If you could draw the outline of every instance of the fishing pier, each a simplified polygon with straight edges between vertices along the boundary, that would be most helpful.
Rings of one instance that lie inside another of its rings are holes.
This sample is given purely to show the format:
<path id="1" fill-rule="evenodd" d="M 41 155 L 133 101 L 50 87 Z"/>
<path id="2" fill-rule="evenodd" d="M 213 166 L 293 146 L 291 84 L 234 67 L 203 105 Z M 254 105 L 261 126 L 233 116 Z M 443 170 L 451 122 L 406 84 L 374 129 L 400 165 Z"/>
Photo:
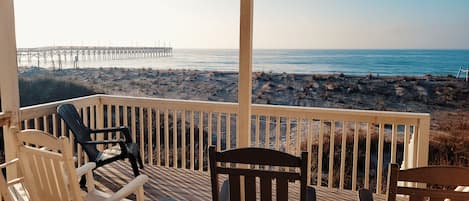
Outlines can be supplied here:
<path id="1" fill-rule="evenodd" d="M 41 64 L 48 64 L 54 68 L 58 67 L 58 70 L 62 68 L 63 63 L 72 63 L 76 69 L 79 61 L 88 60 L 112 60 L 125 59 L 148 58 L 163 57 L 172 56 L 172 47 L 130 47 L 108 46 L 47 46 L 49 47 L 27 48 L 17 48 L 17 61 L 19 66 L 24 65 L 35 65 L 40 66 Z"/>

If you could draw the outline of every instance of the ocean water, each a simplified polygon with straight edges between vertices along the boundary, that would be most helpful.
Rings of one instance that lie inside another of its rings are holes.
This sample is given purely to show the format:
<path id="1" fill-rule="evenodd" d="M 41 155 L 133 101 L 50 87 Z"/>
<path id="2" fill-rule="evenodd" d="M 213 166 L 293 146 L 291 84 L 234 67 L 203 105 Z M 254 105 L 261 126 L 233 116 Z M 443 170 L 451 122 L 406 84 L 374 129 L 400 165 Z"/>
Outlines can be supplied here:
<path id="1" fill-rule="evenodd" d="M 300 73 L 341 73 L 353 75 L 363 75 L 371 73 L 382 75 L 423 75 L 427 74 L 438 75 L 456 75 L 460 66 L 469 67 L 469 50 L 254 50 L 253 57 L 253 71 Z M 171 57 L 144 58 L 134 59 L 100 60 L 80 60 L 79 67 L 114 67 L 137 68 L 170 69 L 181 69 L 227 71 L 238 71 L 238 50 L 230 50 L 212 49 L 208 50 L 200 49 L 174 49 Z M 52 67 L 50 61 L 46 62 L 40 61 L 40 67 Z M 37 66 L 37 61 L 30 63 L 20 63 L 20 66 Z M 69 68 L 73 66 L 71 63 L 65 63 L 63 68 Z"/>

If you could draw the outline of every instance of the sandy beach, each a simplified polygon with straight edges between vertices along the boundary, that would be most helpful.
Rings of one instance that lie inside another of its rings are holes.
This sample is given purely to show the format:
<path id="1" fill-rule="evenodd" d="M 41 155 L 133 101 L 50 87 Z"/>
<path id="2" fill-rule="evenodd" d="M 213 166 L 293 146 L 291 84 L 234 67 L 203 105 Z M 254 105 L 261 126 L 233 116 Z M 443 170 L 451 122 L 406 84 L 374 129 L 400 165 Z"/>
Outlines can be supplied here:
<path id="1" fill-rule="evenodd" d="M 417 112 L 430 113 L 432 117 L 431 124 L 431 138 L 434 150 L 458 150 L 466 156 L 469 151 L 469 84 L 460 79 L 449 76 L 379 76 L 374 75 L 360 76 L 352 76 L 341 74 L 320 75 L 255 72 L 253 76 L 253 92 L 252 97 L 253 103 L 313 107 L 342 108 L 386 111 Z M 20 79 L 33 79 L 50 78 L 71 81 L 88 87 L 99 93 L 133 96 L 212 101 L 237 102 L 237 72 L 198 71 L 194 70 L 163 70 L 141 69 L 104 68 L 69 69 L 58 71 L 53 71 L 40 68 L 26 68 L 20 70 Z"/>

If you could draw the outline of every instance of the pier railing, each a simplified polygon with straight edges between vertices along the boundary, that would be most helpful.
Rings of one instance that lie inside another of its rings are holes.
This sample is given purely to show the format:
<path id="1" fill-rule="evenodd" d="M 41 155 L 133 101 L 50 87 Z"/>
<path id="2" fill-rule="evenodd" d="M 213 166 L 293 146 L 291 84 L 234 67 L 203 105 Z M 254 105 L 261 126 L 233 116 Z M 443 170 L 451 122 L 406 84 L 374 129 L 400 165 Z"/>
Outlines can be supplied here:
<path id="1" fill-rule="evenodd" d="M 392 162 L 400 163 L 403 169 L 427 165 L 428 155 L 428 142 L 430 115 L 426 114 L 319 108 L 266 105 L 253 104 L 252 109 L 252 127 L 250 139 L 251 146 L 272 148 L 294 154 L 306 151 L 310 153 L 308 173 L 310 184 L 332 188 L 356 190 L 361 187 L 375 189 L 377 193 L 383 193 L 387 174 L 387 163 Z M 94 128 L 125 125 L 131 128 L 133 141 L 139 143 L 145 164 L 204 171 L 208 171 L 208 145 L 216 145 L 219 150 L 223 150 L 237 147 L 240 133 L 236 130 L 238 105 L 233 103 L 179 100 L 101 95 L 85 97 L 21 108 L 22 129 L 35 128 L 47 131 L 56 136 L 65 135 L 73 139 L 63 122 L 56 116 L 56 107 L 63 103 L 73 103 L 79 109 L 85 123 Z M 75 147 L 79 165 L 87 161 L 79 145 Z M 103 135 L 96 135 L 96 139 L 120 138 L 118 133 Z"/>
<path id="2" fill-rule="evenodd" d="M 54 68 L 57 66 L 60 70 L 62 67 L 62 63 L 74 64 L 76 68 L 78 61 L 92 60 L 90 61 L 104 60 L 129 59 L 136 58 L 148 58 L 172 56 L 173 49 L 170 47 L 135 47 L 113 46 L 50 46 L 48 47 L 26 48 L 17 48 L 17 64 L 20 66 L 27 65 L 38 66 L 42 66 L 46 65 Z"/>

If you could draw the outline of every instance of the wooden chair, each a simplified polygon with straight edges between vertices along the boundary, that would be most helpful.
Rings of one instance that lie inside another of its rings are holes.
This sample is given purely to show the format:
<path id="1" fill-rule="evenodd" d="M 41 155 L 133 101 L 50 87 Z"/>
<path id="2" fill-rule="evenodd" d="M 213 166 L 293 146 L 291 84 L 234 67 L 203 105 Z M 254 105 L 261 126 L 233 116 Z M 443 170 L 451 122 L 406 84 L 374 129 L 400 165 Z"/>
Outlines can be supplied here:
<path id="1" fill-rule="evenodd" d="M 138 201 L 144 201 L 144 196 L 143 185 L 149 178 L 145 175 L 141 175 L 137 177 L 114 194 L 108 194 L 97 190 L 95 187 L 92 171 L 97 165 L 92 162 L 75 169 L 71 145 L 66 137 L 57 138 L 42 131 L 36 130 L 23 130 L 16 135 L 20 144 L 18 150 L 21 167 L 24 177 L 25 185 L 31 198 L 40 201 L 49 201 L 72 200 L 76 201 L 87 200 L 121 200 L 131 194 L 135 193 Z M 86 175 L 87 181 L 86 185 L 87 193 L 81 190 L 77 179 L 83 175 Z"/>
<path id="2" fill-rule="evenodd" d="M 0 173 L 0 200 L 9 201 L 23 201 L 30 200 L 30 198 L 23 183 L 25 178 L 21 177 L 9 180 L 6 179 L 2 173 Z M 3 164 L 0 164 L 0 169 L 3 169 L 14 164 L 18 164 L 19 159 L 17 158 L 14 159 Z"/>
<path id="3" fill-rule="evenodd" d="M 413 187 L 398 186 L 398 182 L 416 182 L 428 185 L 453 186 L 469 186 L 469 167 L 434 166 L 415 168 L 404 170 L 399 170 L 399 164 L 390 164 L 388 175 L 388 182 L 387 201 L 396 201 L 396 194 L 408 195 L 410 201 L 416 201 L 431 200 L 438 200 L 442 201 L 446 199 L 451 199 L 451 201 L 457 201 L 462 200 L 466 201 L 469 200 L 469 192 L 460 192 L 452 190 L 433 189 Z"/>
<path id="4" fill-rule="evenodd" d="M 368 189 L 362 188 L 358 190 L 358 200 L 361 201 L 374 201 L 373 197 L 373 193 Z"/>
<path id="5" fill-rule="evenodd" d="M 95 162 L 97 167 L 100 167 L 115 161 L 128 158 L 131 164 L 134 175 L 138 177 L 139 173 L 138 165 L 143 169 L 143 164 L 138 144 L 132 143 L 132 139 L 128 127 L 121 127 L 98 129 L 90 129 L 86 127 L 73 104 L 63 104 L 58 107 L 57 110 L 58 115 L 63 119 L 67 126 L 72 132 L 74 134 L 76 143 L 78 143 L 82 146 L 90 161 Z M 110 132 L 122 132 L 124 139 L 96 141 L 91 139 L 91 134 L 96 133 L 107 133 Z M 119 146 L 104 150 L 102 152 L 97 149 L 97 144 L 119 144 Z"/>
<path id="6" fill-rule="evenodd" d="M 219 193 L 218 174 L 228 174 L 229 178 L 229 196 L 231 201 L 236 201 L 241 200 L 240 185 L 240 176 L 244 176 L 245 184 L 245 201 L 256 200 L 256 177 L 260 177 L 260 194 L 261 200 L 272 200 L 272 180 L 276 179 L 276 194 L 277 200 L 282 201 L 288 200 L 288 183 L 291 181 L 300 180 L 300 201 L 306 201 L 307 181 L 307 161 L 308 153 L 304 152 L 298 157 L 282 152 L 274 150 L 259 148 L 243 148 L 230 150 L 221 152 L 216 152 L 215 146 L 210 146 L 209 150 L 210 168 L 212 192 L 212 197 L 213 201 L 219 201 Z M 248 167 L 250 165 L 262 165 L 267 168 L 262 169 L 252 169 Z M 241 167 L 231 167 L 231 164 L 247 164 L 247 168 Z M 232 163 L 226 167 L 216 165 L 219 162 Z M 276 171 L 272 166 L 283 167 Z M 300 172 L 290 170 L 299 168 Z"/>

